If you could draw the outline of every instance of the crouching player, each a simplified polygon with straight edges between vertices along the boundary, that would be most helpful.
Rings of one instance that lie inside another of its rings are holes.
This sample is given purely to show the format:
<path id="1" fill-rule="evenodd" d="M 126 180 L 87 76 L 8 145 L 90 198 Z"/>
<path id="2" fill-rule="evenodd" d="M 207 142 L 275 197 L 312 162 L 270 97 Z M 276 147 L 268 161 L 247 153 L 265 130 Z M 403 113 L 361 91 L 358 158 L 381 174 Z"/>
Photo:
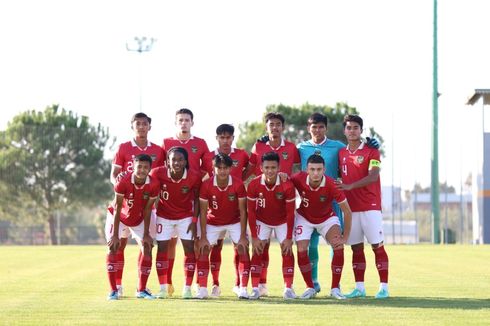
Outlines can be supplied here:
<path id="1" fill-rule="evenodd" d="M 262 269 L 262 255 L 265 247 L 269 241 L 273 230 L 281 246 L 282 258 L 282 269 L 285 286 L 283 295 L 284 299 L 295 299 L 296 295 L 292 288 L 294 273 L 294 257 L 292 251 L 292 236 L 294 225 L 295 195 L 294 186 L 290 180 L 282 181 L 278 175 L 279 169 L 279 155 L 275 152 L 267 152 L 261 156 L 261 169 L 263 174 L 253 179 L 248 186 L 247 193 L 247 209 L 252 240 L 253 252 L 251 263 L 252 289 L 249 299 L 258 299 L 260 295 L 259 289 L 259 285 Z"/>
<path id="2" fill-rule="evenodd" d="M 325 175 L 325 163 L 323 157 L 313 154 L 307 160 L 306 172 L 300 172 L 292 176 L 292 180 L 301 198 L 301 203 L 297 211 L 295 221 L 295 237 L 297 246 L 298 264 L 307 287 L 301 298 L 309 299 L 315 296 L 317 292 L 314 288 L 312 277 L 310 260 L 308 254 L 308 250 L 311 234 L 316 230 L 331 246 L 333 250 L 333 258 L 331 262 L 332 279 L 330 295 L 337 299 L 345 299 L 340 290 L 340 282 L 344 261 L 344 245 L 350 233 L 352 213 L 343 192 L 337 189 L 333 179 Z M 338 203 L 344 215 L 344 233 L 342 234 L 339 217 L 335 215 L 331 205 L 334 200 Z"/>
<path id="3" fill-rule="evenodd" d="M 108 209 L 105 231 L 109 252 L 107 256 L 107 271 L 111 288 L 108 300 L 116 300 L 119 298 L 116 284 L 116 265 L 117 261 L 116 254 L 120 244 L 120 238 L 123 237 L 127 238 L 130 232 L 137 242 L 142 253 L 138 262 L 139 276 L 139 281 L 136 298 L 155 299 L 146 288 L 147 281 L 151 270 L 152 262 L 151 251 L 153 244 L 155 225 L 150 226 L 150 218 L 152 207 L 158 196 L 159 188 L 159 184 L 157 180 L 152 178 L 148 175 L 151 169 L 152 160 L 150 156 L 145 154 L 140 154 L 134 158 L 134 168 L 133 172 L 127 174 L 117 181 L 114 187 L 115 193 L 115 199 Z"/>
<path id="4" fill-rule="evenodd" d="M 250 260 L 248 249 L 248 242 L 246 234 L 247 225 L 246 204 L 246 192 L 243 182 L 239 179 L 231 176 L 230 173 L 233 161 L 228 155 L 219 153 L 213 159 L 214 172 L 213 176 L 204 182 L 200 189 L 200 218 L 201 234 L 199 242 L 199 250 L 200 254 L 197 264 L 199 291 L 196 297 L 200 299 L 208 297 L 207 284 L 210 264 L 209 259 L 210 247 L 216 245 L 221 233 L 228 231 L 230 237 L 233 242 L 239 257 L 240 288 L 237 294 L 239 298 L 246 299 L 248 298 L 247 286 L 249 278 Z"/>

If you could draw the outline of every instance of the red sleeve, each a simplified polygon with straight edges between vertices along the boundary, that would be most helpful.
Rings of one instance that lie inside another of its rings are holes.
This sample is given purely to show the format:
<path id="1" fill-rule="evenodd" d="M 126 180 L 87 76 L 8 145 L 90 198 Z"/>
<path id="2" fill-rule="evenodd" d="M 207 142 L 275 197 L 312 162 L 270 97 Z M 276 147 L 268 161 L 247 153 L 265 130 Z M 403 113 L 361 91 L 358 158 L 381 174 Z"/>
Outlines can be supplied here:
<path id="1" fill-rule="evenodd" d="M 301 161 L 300 157 L 299 152 L 296 146 L 293 143 L 294 153 L 294 161 L 292 162 L 297 163 L 301 163 Z"/>
<path id="2" fill-rule="evenodd" d="M 208 182 L 203 182 L 201 185 L 199 192 L 199 198 L 204 200 L 208 200 Z"/>
<path id="3" fill-rule="evenodd" d="M 124 177 L 123 180 L 118 181 L 114 186 L 114 191 L 119 194 L 124 194 L 125 192 L 125 184 L 124 179 L 125 181 Z"/>
<path id="4" fill-rule="evenodd" d="M 253 147 L 251 152 L 249 161 L 251 164 L 256 166 L 258 163 L 258 159 L 256 149 L 257 144 L 256 143 Z"/>
<path id="5" fill-rule="evenodd" d="M 242 182 L 237 188 L 237 194 L 238 198 L 246 198 L 247 196 L 247 195 L 244 184 Z"/>
<path id="6" fill-rule="evenodd" d="M 209 174 L 210 177 L 213 173 L 212 163 L 213 157 L 211 153 L 214 153 L 212 152 L 207 152 L 203 157 L 202 161 L 202 165 L 201 169 Z"/>
<path id="7" fill-rule="evenodd" d="M 293 230 L 294 228 L 295 208 L 295 201 L 288 201 L 290 202 L 286 202 L 286 207 L 287 227 L 287 239 L 292 239 Z"/>
<path id="8" fill-rule="evenodd" d="M 340 190 L 335 186 L 333 178 L 327 177 L 326 181 L 329 189 L 329 191 L 332 195 L 332 196 L 336 201 L 338 204 L 346 199 L 344 192 Z"/>
<path id="9" fill-rule="evenodd" d="M 122 149 L 123 145 L 124 144 L 120 144 L 116 153 L 113 160 L 112 164 L 115 165 L 119 166 L 122 168 L 124 165 L 124 157 L 122 156 L 123 148 Z"/>
<path id="10" fill-rule="evenodd" d="M 157 178 L 151 178 L 151 188 L 150 197 L 153 198 L 158 196 L 159 194 L 160 187 L 160 183 Z"/>
<path id="11" fill-rule="evenodd" d="M 164 166 L 166 158 L 166 155 L 164 150 L 160 147 L 160 152 L 159 159 L 151 166 L 154 168 L 162 166 Z"/>

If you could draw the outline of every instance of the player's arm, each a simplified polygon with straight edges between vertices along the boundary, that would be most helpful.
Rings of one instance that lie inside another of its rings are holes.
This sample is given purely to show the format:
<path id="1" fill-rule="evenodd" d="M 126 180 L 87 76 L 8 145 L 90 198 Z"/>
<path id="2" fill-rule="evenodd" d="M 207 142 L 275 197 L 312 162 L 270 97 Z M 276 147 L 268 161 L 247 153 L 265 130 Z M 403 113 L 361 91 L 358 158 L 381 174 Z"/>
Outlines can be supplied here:
<path id="1" fill-rule="evenodd" d="M 124 196 L 125 195 L 116 193 L 115 196 L 115 206 L 114 215 L 113 230 L 113 234 L 111 238 L 108 243 L 109 248 L 114 252 L 118 250 L 119 246 L 119 232 L 120 218 L 124 197 Z"/>
<path id="2" fill-rule="evenodd" d="M 200 206 L 200 223 L 201 233 L 198 245 L 198 250 L 202 255 L 205 251 L 210 249 L 210 244 L 207 238 L 207 234 L 206 230 L 207 224 L 207 213 L 209 204 L 207 199 L 199 198 Z"/>
<path id="3" fill-rule="evenodd" d="M 347 199 L 346 199 L 339 203 L 338 203 L 343 213 L 344 217 L 344 221 L 343 238 L 346 242 L 350 234 L 352 222 L 352 212 L 348 203 Z"/>
<path id="4" fill-rule="evenodd" d="M 292 238 L 294 226 L 295 210 L 295 200 L 294 198 L 290 200 L 286 200 L 286 215 L 287 231 L 286 238 L 281 245 L 282 252 L 284 255 L 288 255 L 292 254 L 292 248 L 293 242 Z"/>
<path id="5" fill-rule="evenodd" d="M 257 254 L 262 254 L 264 244 L 258 239 L 256 219 L 256 198 L 247 197 L 247 211 L 249 226 L 251 234 L 252 240 L 252 250 Z"/>
<path id="6" fill-rule="evenodd" d="M 143 246 L 147 248 L 144 249 L 151 251 L 152 245 L 153 247 L 153 239 L 151 238 L 149 230 L 151 218 L 151 214 L 153 206 L 155 202 L 158 197 L 151 197 L 147 202 L 143 210 L 144 224 L 143 242 Z"/>
<path id="7" fill-rule="evenodd" d="M 112 164 L 110 176 L 110 182 L 114 185 L 115 185 L 117 181 L 117 177 L 121 171 L 122 169 L 122 167 L 117 165 Z"/>
<path id="8" fill-rule="evenodd" d="M 200 203 L 199 198 L 198 191 L 194 191 L 195 197 L 194 196 L 193 207 L 194 207 L 192 221 L 189 225 L 188 230 L 187 228 L 187 233 L 191 232 L 192 234 L 192 238 L 194 241 L 197 237 L 197 228 L 196 226 L 199 219 L 200 209 Z"/>
<path id="9" fill-rule="evenodd" d="M 240 238 L 238 244 L 238 246 L 242 246 L 244 251 L 247 250 L 248 242 L 246 234 L 247 234 L 247 201 L 246 197 L 242 198 L 238 198 L 238 202 L 240 214 L 240 221 L 241 233 Z"/>
<path id="10" fill-rule="evenodd" d="M 367 176 L 361 179 L 350 184 L 338 183 L 337 182 L 337 187 L 342 190 L 350 190 L 358 188 L 361 188 L 366 186 L 377 181 L 379 177 L 380 170 L 379 165 L 379 161 L 375 160 L 371 160 L 370 162 L 370 166 L 369 171 Z"/>

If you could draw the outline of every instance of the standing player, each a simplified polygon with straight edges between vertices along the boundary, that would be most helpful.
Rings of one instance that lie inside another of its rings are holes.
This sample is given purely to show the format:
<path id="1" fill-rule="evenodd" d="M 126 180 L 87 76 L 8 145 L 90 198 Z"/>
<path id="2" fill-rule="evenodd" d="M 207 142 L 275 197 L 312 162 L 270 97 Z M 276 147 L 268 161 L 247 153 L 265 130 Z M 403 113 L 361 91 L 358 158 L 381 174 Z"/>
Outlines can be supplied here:
<path id="1" fill-rule="evenodd" d="M 197 170 L 200 174 L 203 155 L 209 151 L 208 147 L 204 139 L 196 137 L 191 134 L 191 129 L 194 124 L 192 111 L 186 108 L 182 108 L 175 112 L 175 124 L 177 128 L 176 136 L 163 139 L 162 149 L 167 152 L 174 147 L 182 147 L 188 152 L 188 161 L 189 169 Z M 172 274 L 175 256 L 175 250 L 177 238 L 172 238 L 169 243 L 168 250 L 168 257 L 169 261 L 168 270 L 168 293 L 171 297 L 174 291 L 172 283 Z"/>
<path id="2" fill-rule="evenodd" d="M 338 152 L 345 147 L 345 144 L 339 141 L 330 139 L 326 137 L 328 122 L 327 116 L 315 111 L 308 119 L 307 124 L 307 128 L 310 135 L 311 139 L 302 142 L 297 146 L 301 160 L 301 170 L 306 171 L 308 157 L 314 154 L 319 155 L 325 160 L 325 175 L 331 178 L 336 179 L 340 177 L 339 173 Z M 320 293 L 321 287 L 318 281 L 318 256 L 319 233 L 315 230 L 312 234 L 309 245 L 308 252 L 309 258 L 312 264 L 312 276 L 315 290 Z M 343 224 L 342 212 L 337 203 L 334 199 L 332 204 L 335 215 L 339 218 L 342 228 Z M 379 144 L 375 138 L 367 138 L 367 143 L 369 147 L 378 148 Z"/>
<path id="3" fill-rule="evenodd" d="M 352 292 L 345 296 L 349 298 L 365 297 L 364 277 L 366 266 L 366 261 L 364 253 L 364 236 L 371 245 L 374 252 L 376 265 L 380 280 L 380 290 L 374 297 L 378 299 L 388 298 L 388 257 L 383 244 L 384 239 L 382 221 L 380 179 L 379 173 L 380 167 L 380 152 L 376 149 L 368 148 L 361 140 L 361 134 L 363 130 L 363 120 L 358 115 L 346 115 L 343 122 L 344 132 L 348 142 L 348 146 L 339 152 L 339 163 L 341 167 L 342 182 L 338 184 L 338 188 L 344 191 L 353 212 L 352 217 L 352 228 L 347 242 L 351 247 L 353 253 L 352 261 L 356 287 Z"/>
<path id="4" fill-rule="evenodd" d="M 213 158 L 220 153 L 228 155 L 232 160 L 232 166 L 230 171 L 230 175 L 244 181 L 249 165 L 249 157 L 246 151 L 244 150 L 232 147 L 234 139 L 234 127 L 229 124 L 220 124 L 216 130 L 216 137 L 218 144 L 218 148 L 205 154 L 203 160 L 203 169 L 209 176 L 213 176 Z M 213 280 L 213 285 L 211 295 L 215 297 L 219 296 L 221 292 L 219 285 L 219 276 L 221 261 L 221 252 L 223 245 L 223 241 L 226 232 L 223 232 L 219 237 L 216 244 L 211 248 L 210 263 L 210 269 Z M 234 285 L 233 291 L 239 296 L 240 279 L 239 268 L 239 253 L 235 250 L 234 260 L 236 276 L 235 287 Z"/>
<path id="5" fill-rule="evenodd" d="M 159 200 L 157 207 L 157 215 L 156 238 L 158 245 L 157 260 L 157 270 L 160 286 L 160 291 L 157 297 L 164 299 L 168 296 L 168 275 L 169 263 L 168 252 L 169 242 L 176 232 L 181 240 L 184 250 L 185 285 L 182 293 L 183 298 L 192 298 L 191 286 L 196 264 L 196 259 L 193 241 L 196 237 L 196 224 L 198 220 L 199 208 L 198 190 L 201 184 L 201 178 L 198 172 L 189 169 L 187 151 L 181 147 L 174 147 L 167 152 L 167 167 L 160 167 L 151 171 L 151 176 L 158 180 L 161 186 Z"/>
<path id="6" fill-rule="evenodd" d="M 117 286 L 116 263 L 117 265 L 117 254 L 120 244 L 120 239 L 127 237 L 127 233 L 131 233 L 138 243 L 141 255 L 138 263 L 139 277 L 139 281 L 136 298 L 155 299 L 146 288 L 147 281 L 150 273 L 152 264 L 151 249 L 153 245 L 153 240 L 155 225 L 151 223 L 150 217 L 153 205 L 158 196 L 159 186 L 158 181 L 148 176 L 151 168 L 152 159 L 149 155 L 141 154 L 134 158 L 132 167 L 134 171 L 123 176 L 116 183 L 114 187 L 115 193 L 115 200 L 108 209 L 105 231 L 109 252 L 107 256 L 107 269 L 111 290 L 107 300 L 115 300 L 119 298 Z"/>
<path id="7" fill-rule="evenodd" d="M 317 230 L 331 246 L 333 251 L 333 258 L 331 264 L 332 277 L 331 296 L 338 299 L 345 299 L 340 290 L 340 280 L 344 263 L 344 244 L 350 233 L 352 213 L 343 193 L 337 189 L 333 179 L 325 175 L 325 162 L 321 156 L 313 154 L 307 160 L 306 172 L 300 172 L 292 176 L 292 181 L 301 197 L 301 203 L 297 211 L 295 221 L 295 236 L 296 240 L 299 266 L 307 287 L 301 298 L 309 299 L 315 296 L 317 292 L 314 287 L 311 271 L 311 266 L 307 251 L 312 233 Z M 345 220 L 344 233 L 342 234 L 339 217 L 334 213 L 330 204 L 335 199 L 344 213 Z"/>
<path id="8" fill-rule="evenodd" d="M 115 186 L 117 177 L 120 173 L 133 172 L 133 160 L 137 155 L 146 154 L 150 156 L 153 160 L 152 165 L 153 168 L 164 165 L 164 153 L 161 147 L 148 141 L 148 133 L 151 128 L 151 121 L 153 120 L 144 113 L 135 113 L 131 120 L 131 127 L 134 133 L 134 138 L 130 141 L 120 144 L 115 156 L 113 160 L 110 179 Z M 116 254 L 117 258 L 116 268 L 117 272 L 116 280 L 119 296 L 123 295 L 122 279 L 124 266 L 124 252 L 127 242 L 128 232 L 120 240 L 119 248 Z M 156 214 L 153 212 L 151 218 L 155 224 Z M 141 252 L 139 258 L 141 260 Z"/>
<path id="9" fill-rule="evenodd" d="M 233 160 L 226 154 L 218 153 L 213 160 L 214 172 L 212 177 L 203 183 L 200 190 L 200 206 L 201 212 L 200 217 L 201 234 L 199 242 L 200 254 L 197 264 L 198 270 L 199 291 L 197 298 L 202 299 L 208 297 L 207 283 L 210 265 L 209 256 L 209 247 L 216 245 L 221 234 L 228 232 L 238 254 L 239 258 L 240 290 L 239 288 L 238 298 L 248 298 L 247 286 L 249 278 L 250 262 L 247 235 L 246 193 L 244 185 L 241 179 L 231 176 L 231 169 L 233 165 Z"/>
<path id="10" fill-rule="evenodd" d="M 281 247 L 282 257 L 282 269 L 285 286 L 283 297 L 286 299 L 294 299 L 296 296 L 292 288 L 294 273 L 294 257 L 292 251 L 292 239 L 294 224 L 295 196 L 295 191 L 294 186 L 290 180 L 282 181 L 278 175 L 280 158 L 278 154 L 274 152 L 268 152 L 262 156 L 262 160 L 261 169 L 263 174 L 255 178 L 249 183 L 247 191 L 247 209 L 250 229 L 252 237 L 253 254 L 251 264 L 252 287 L 253 287 L 250 299 L 256 299 L 260 298 L 259 285 L 262 269 L 262 255 L 265 245 L 269 243 L 273 229 Z"/>
<path id="11" fill-rule="evenodd" d="M 279 172 L 286 174 L 289 176 L 292 175 L 294 165 L 300 162 L 298 151 L 294 144 L 284 139 L 282 135 L 285 125 L 285 120 L 283 114 L 271 112 L 266 114 L 265 119 L 267 135 L 264 140 L 258 140 L 253 147 L 250 159 L 251 168 L 249 170 L 247 177 L 251 174 L 255 174 L 257 176 L 261 174 L 261 167 L 260 160 L 265 153 L 273 151 L 277 153 L 280 158 Z M 268 291 L 266 286 L 267 280 L 267 273 L 269 261 L 269 244 L 267 243 L 264 248 L 262 260 L 263 264 L 262 269 L 262 274 L 259 289 L 262 296 L 267 296 Z"/>

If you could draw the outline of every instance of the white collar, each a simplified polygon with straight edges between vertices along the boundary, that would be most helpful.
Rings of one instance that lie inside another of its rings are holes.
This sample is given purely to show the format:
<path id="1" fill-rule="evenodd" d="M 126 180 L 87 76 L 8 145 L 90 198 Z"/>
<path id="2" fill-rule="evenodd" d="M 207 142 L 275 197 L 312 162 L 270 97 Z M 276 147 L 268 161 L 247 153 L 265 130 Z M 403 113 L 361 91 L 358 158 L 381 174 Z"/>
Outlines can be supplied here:
<path id="1" fill-rule="evenodd" d="M 316 143 L 311 139 L 310 138 L 310 143 L 314 146 L 320 146 L 324 144 L 328 141 L 328 139 L 326 136 L 323 141 L 320 143 Z"/>
<path id="2" fill-rule="evenodd" d="M 177 135 L 176 134 L 174 138 L 173 136 L 173 139 L 178 141 L 182 143 L 182 144 L 186 144 L 189 141 L 194 139 L 194 136 L 192 135 L 188 138 L 190 139 L 184 140 L 179 139 Z"/>
<path id="3" fill-rule="evenodd" d="M 225 189 L 222 189 L 218 186 L 217 181 L 217 176 L 215 176 L 217 175 L 213 176 L 213 186 L 217 187 L 220 191 L 225 191 L 229 188 L 228 187 L 232 185 L 232 179 L 231 175 L 229 175 L 228 182 L 228 183 Z"/>
<path id="4" fill-rule="evenodd" d="M 277 149 L 281 147 L 285 146 L 285 141 L 283 137 L 281 137 L 281 144 L 277 147 L 273 147 L 270 143 L 270 141 L 267 141 L 266 144 L 270 146 L 273 149 Z"/>
<path id="5" fill-rule="evenodd" d="M 364 148 L 364 144 L 366 143 L 362 142 L 361 142 L 360 146 L 356 149 L 353 151 L 352 152 L 349 148 L 349 145 L 347 144 L 346 148 L 349 153 L 352 154 L 356 153 L 358 149 L 359 150 Z"/>
<path id="6" fill-rule="evenodd" d="M 309 175 L 307 175 L 306 179 L 306 183 L 310 189 L 310 190 L 314 191 L 318 191 L 321 187 L 324 187 L 326 183 L 326 179 L 325 175 L 323 175 L 322 180 L 320 184 L 317 188 L 312 188 L 310 184 L 309 183 Z"/>
<path id="7" fill-rule="evenodd" d="M 135 182 L 135 175 L 134 172 L 131 176 L 131 183 L 136 186 L 142 186 L 140 185 L 136 185 Z M 150 182 L 150 178 L 151 177 L 147 176 L 145 182 L 145 184 L 149 184 Z"/>
<path id="8" fill-rule="evenodd" d="M 280 185 L 280 179 L 279 175 L 277 175 L 275 185 L 271 188 L 273 189 L 269 189 L 267 184 L 266 183 L 265 176 L 266 175 L 262 174 L 260 183 L 265 186 L 267 190 L 272 191 L 274 190 L 276 186 Z"/>
<path id="9" fill-rule="evenodd" d="M 221 153 L 220 151 L 219 153 L 219 148 L 216 148 L 214 152 L 215 155 L 217 155 Z M 230 155 L 235 152 L 235 148 L 232 147 L 231 150 L 230 154 L 228 154 L 226 155 Z"/>
<path id="10" fill-rule="evenodd" d="M 143 148 L 138 146 L 135 140 L 133 139 L 131 139 L 131 144 L 133 147 L 137 147 L 143 150 L 147 150 L 145 149 L 149 147 L 153 144 L 148 140 L 147 139 L 147 143 L 146 147 Z"/>
<path id="11" fill-rule="evenodd" d="M 187 178 L 187 169 L 184 169 L 184 172 L 182 178 L 178 180 L 174 180 L 171 176 L 171 174 L 170 169 L 167 169 L 167 174 L 168 178 L 169 178 L 173 181 L 178 183 L 179 182 L 182 180 Z"/>

